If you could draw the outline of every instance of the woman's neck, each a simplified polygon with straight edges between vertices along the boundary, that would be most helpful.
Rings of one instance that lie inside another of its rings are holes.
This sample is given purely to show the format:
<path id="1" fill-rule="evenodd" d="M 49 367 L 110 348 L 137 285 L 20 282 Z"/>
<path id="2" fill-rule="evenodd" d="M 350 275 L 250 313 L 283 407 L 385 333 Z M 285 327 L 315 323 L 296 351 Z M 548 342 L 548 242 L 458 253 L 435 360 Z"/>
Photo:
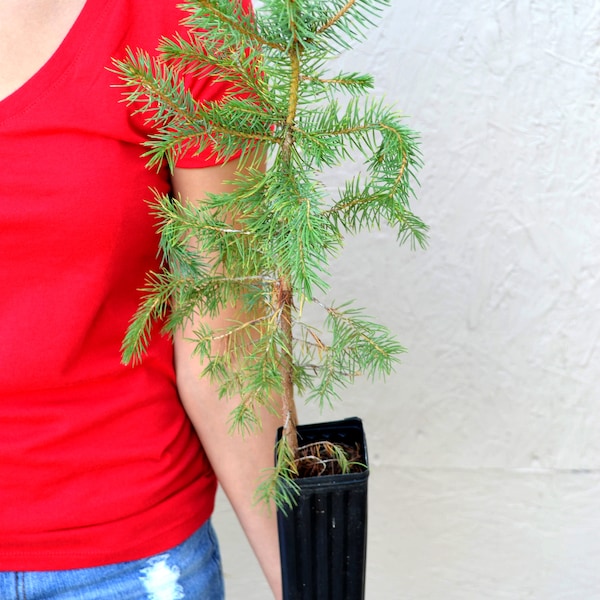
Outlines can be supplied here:
<path id="1" fill-rule="evenodd" d="M 84 6 L 86 0 L 0 0 L 0 100 L 6 98 L 27 82 L 48 60 L 59 47 Z"/>

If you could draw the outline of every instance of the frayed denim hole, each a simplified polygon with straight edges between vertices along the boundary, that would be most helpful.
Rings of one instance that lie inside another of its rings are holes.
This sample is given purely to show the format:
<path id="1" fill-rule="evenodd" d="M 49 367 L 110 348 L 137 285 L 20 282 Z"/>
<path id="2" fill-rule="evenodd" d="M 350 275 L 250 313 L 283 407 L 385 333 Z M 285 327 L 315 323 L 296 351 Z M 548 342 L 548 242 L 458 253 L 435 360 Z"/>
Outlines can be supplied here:
<path id="1" fill-rule="evenodd" d="M 149 565 L 141 569 L 141 580 L 148 595 L 148 600 L 182 600 L 185 596 L 183 588 L 179 583 L 179 579 L 181 572 L 178 566 L 168 564 L 169 554 L 165 554 L 154 557 L 146 562 Z"/>

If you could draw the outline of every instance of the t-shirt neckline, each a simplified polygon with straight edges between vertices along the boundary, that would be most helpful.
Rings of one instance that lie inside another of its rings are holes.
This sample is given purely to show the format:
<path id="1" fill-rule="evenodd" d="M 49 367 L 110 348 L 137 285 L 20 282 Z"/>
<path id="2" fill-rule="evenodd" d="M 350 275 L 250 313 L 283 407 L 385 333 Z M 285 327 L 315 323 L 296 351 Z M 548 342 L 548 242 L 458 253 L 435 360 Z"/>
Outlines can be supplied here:
<path id="1" fill-rule="evenodd" d="M 93 25 L 97 21 L 100 14 L 106 4 L 106 0 L 87 0 L 60 44 L 36 72 L 19 87 L 6 97 L 0 101 L 0 123 L 15 114 L 24 110 L 33 103 L 41 99 L 49 89 L 59 82 L 61 76 L 81 51 L 83 46 L 88 42 Z"/>

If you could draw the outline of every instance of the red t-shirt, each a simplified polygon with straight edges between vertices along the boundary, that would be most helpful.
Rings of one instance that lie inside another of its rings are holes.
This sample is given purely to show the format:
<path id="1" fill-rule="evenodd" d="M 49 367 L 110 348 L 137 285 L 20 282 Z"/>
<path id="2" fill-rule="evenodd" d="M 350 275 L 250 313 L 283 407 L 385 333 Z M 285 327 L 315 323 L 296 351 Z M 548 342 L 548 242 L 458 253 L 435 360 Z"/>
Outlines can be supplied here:
<path id="1" fill-rule="evenodd" d="M 129 321 L 137 307 L 147 271 L 158 268 L 156 225 L 148 211 L 149 189 L 169 190 L 168 171 L 146 170 L 140 144 L 148 135 L 142 118 L 123 102 L 117 76 L 108 70 L 112 57 L 123 58 L 127 46 L 154 50 L 161 35 L 171 36 L 184 14 L 173 0 L 89 0 L 61 46 L 36 75 L 0 104 L 0 512 L 0 570 L 43 570 L 86 567 L 142 558 L 180 543 L 207 519 L 214 505 L 215 477 L 176 394 L 171 340 L 156 334 L 141 365 L 133 367 L 120 364 L 120 346 Z M 224 88 L 204 80 L 194 84 L 199 99 L 217 99 Z M 206 155 L 185 159 L 181 166 L 200 167 L 215 163 Z"/>

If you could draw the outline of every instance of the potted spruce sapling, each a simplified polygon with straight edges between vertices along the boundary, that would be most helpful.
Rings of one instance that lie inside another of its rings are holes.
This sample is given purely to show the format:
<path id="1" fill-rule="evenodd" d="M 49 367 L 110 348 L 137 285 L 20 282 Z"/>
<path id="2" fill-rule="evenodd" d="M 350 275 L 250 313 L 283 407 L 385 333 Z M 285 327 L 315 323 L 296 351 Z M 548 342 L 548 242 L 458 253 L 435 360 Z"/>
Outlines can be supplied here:
<path id="1" fill-rule="evenodd" d="M 232 192 L 210 196 L 197 208 L 165 195 L 154 200 L 165 261 L 163 272 L 149 274 L 145 295 L 124 340 L 124 360 L 141 360 L 153 323 L 161 320 L 167 332 L 178 329 L 195 313 L 210 315 L 235 302 L 251 317 L 216 331 L 204 326 L 195 332 L 198 357 L 206 363 L 205 375 L 217 383 L 221 394 L 241 399 L 231 415 L 232 427 L 246 431 L 259 425 L 256 410 L 260 405 L 282 412 L 282 425 L 275 449 L 275 467 L 257 491 L 262 498 L 275 500 L 278 510 L 285 599 L 322 597 L 348 600 L 364 598 L 367 454 L 361 420 L 353 419 L 314 425 L 298 425 L 294 396 L 322 405 L 335 403 L 359 374 L 373 378 L 389 374 L 403 349 L 387 329 L 371 320 L 348 298 L 338 305 L 327 301 L 329 262 L 342 251 L 345 236 L 384 226 L 395 230 L 399 241 L 424 246 L 427 226 L 412 213 L 409 202 L 420 158 L 416 138 L 395 110 L 371 95 L 373 83 L 371 75 L 333 72 L 330 60 L 359 41 L 390 0 L 264 0 L 252 15 L 235 0 L 189 0 L 183 5 L 188 34 L 162 40 L 155 56 L 133 49 L 124 61 L 115 61 L 130 102 L 152 122 L 156 134 L 147 142 L 150 169 L 165 159 L 172 166 L 178 155 L 191 146 L 200 152 L 209 145 L 221 159 L 240 155 L 241 172 Z M 184 82 L 208 75 L 233 83 L 232 92 L 217 103 L 198 103 Z M 332 193 L 325 181 L 333 169 L 350 161 L 356 162 L 355 174 Z M 320 326 L 303 318 L 307 305 L 316 306 L 323 316 Z M 219 355 L 211 352 L 214 339 L 227 339 L 227 350 Z"/>

